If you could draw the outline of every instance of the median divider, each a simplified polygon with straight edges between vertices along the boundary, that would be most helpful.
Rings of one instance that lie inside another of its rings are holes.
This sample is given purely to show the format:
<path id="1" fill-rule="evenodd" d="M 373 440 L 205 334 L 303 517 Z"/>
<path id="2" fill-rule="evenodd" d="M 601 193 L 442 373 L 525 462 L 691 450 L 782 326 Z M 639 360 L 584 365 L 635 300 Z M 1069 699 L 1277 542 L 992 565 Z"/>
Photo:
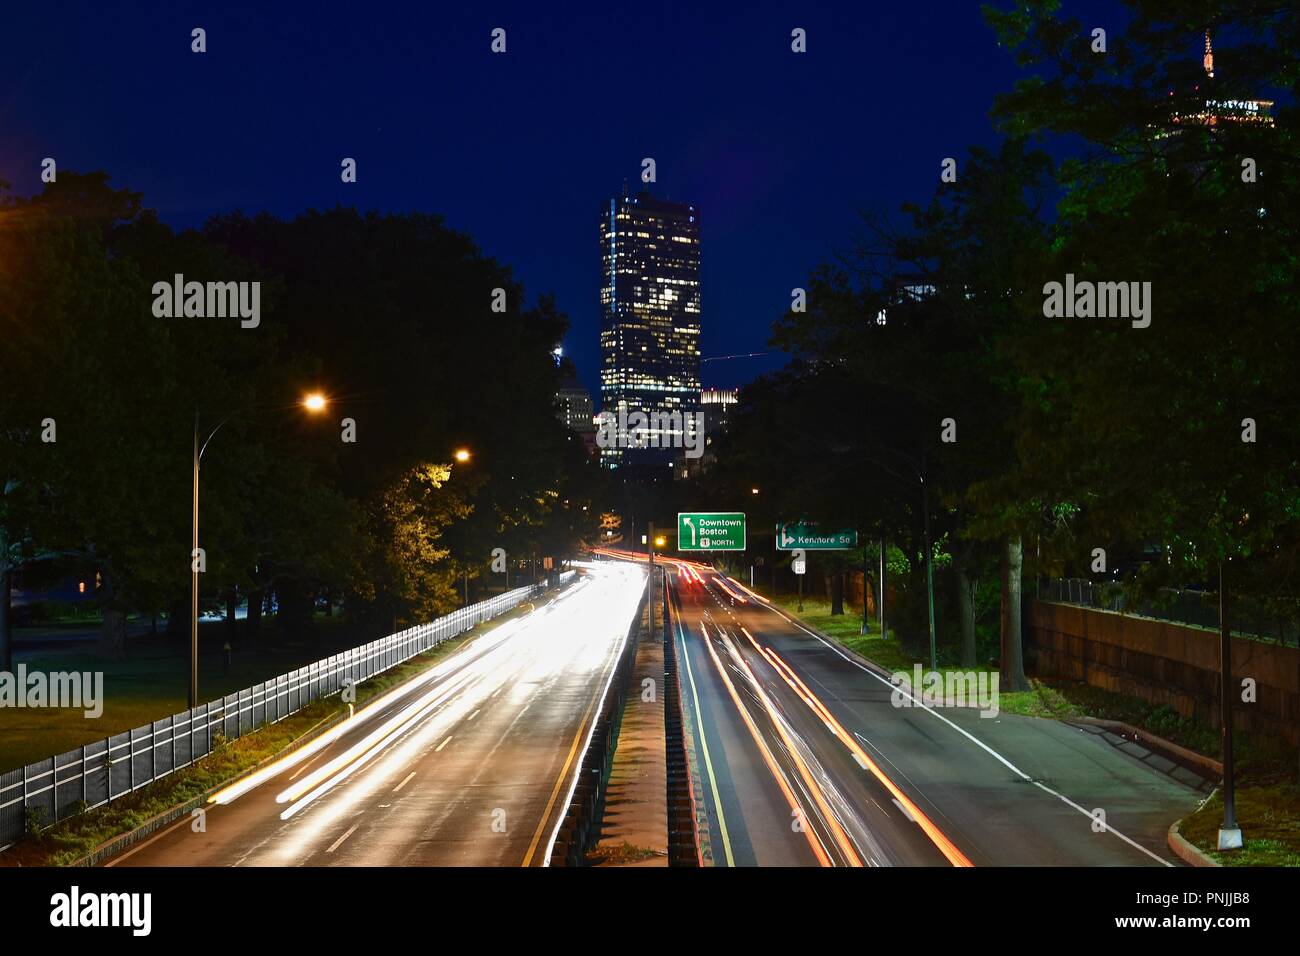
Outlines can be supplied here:
<path id="1" fill-rule="evenodd" d="M 670 867 L 698 867 L 703 865 L 702 848 L 705 844 L 697 822 L 699 818 L 685 734 L 685 722 L 679 682 L 676 643 L 673 638 L 667 589 L 665 587 L 663 598 L 664 693 L 667 775 L 668 862 Z"/>

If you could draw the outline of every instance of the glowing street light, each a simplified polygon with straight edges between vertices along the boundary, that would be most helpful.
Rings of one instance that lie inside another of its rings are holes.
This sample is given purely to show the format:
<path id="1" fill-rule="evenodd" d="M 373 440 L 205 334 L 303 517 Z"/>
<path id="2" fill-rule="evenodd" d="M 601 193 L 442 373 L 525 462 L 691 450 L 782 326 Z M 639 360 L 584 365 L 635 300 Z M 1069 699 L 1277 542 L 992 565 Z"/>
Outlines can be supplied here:
<path id="1" fill-rule="evenodd" d="M 209 444 L 221 428 L 235 416 L 231 415 L 223 419 L 202 438 L 200 434 L 200 416 L 196 408 L 193 435 L 192 480 L 192 517 L 190 653 L 190 667 L 188 697 L 189 708 L 195 708 L 198 703 L 198 635 L 200 552 L 199 541 L 199 499 L 201 462 Z M 327 400 L 323 394 L 315 392 L 304 396 L 299 404 L 312 413 L 318 413 L 326 408 Z M 277 406 L 281 410 L 293 406 Z"/>
<path id="2" fill-rule="evenodd" d="M 461 448 L 454 451 L 454 457 L 457 462 L 465 463 L 469 461 L 471 457 L 471 452 L 467 449 Z"/>
<path id="3" fill-rule="evenodd" d="M 666 538 L 663 536 L 657 536 L 655 539 L 655 543 L 656 547 L 663 547 L 666 543 Z"/>

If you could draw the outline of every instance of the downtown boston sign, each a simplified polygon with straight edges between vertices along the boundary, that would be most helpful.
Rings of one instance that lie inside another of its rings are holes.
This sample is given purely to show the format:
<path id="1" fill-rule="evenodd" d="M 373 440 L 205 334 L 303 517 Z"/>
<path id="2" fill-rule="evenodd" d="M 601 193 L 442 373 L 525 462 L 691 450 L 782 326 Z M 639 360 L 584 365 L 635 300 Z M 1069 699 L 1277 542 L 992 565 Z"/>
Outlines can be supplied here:
<path id="1" fill-rule="evenodd" d="M 823 531 L 814 522 L 790 522 L 776 525 L 776 550 L 839 550 L 857 547 L 858 543 L 857 531 L 853 530 Z"/>
<path id="2" fill-rule="evenodd" d="M 743 551 L 746 547 L 746 526 L 744 513 L 720 512 L 678 513 L 678 550 L 719 551 Z"/>

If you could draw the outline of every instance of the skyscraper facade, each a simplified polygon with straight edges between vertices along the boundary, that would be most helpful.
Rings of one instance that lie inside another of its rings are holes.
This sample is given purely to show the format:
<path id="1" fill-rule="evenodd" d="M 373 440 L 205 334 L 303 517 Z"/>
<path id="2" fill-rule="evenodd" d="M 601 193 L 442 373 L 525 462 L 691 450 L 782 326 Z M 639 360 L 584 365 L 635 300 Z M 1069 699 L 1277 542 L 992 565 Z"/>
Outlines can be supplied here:
<path id="1" fill-rule="evenodd" d="M 698 213 L 692 205 L 662 200 L 644 192 L 636 196 L 611 199 L 602 214 L 600 232 L 602 255 L 601 401 L 603 415 L 644 415 L 646 421 L 639 447 L 625 447 L 626 442 L 601 442 L 601 464 L 613 468 L 638 465 L 671 467 L 675 450 L 683 446 L 682 428 L 700 409 L 700 246 Z"/>

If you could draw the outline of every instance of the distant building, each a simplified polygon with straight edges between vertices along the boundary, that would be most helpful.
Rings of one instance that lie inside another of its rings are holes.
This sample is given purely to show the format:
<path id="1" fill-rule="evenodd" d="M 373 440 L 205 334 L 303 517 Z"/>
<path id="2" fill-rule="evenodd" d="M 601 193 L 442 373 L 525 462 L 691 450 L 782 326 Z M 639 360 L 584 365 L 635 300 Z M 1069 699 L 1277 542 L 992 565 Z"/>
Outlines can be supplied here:
<path id="1" fill-rule="evenodd" d="M 567 380 L 557 392 L 557 415 L 564 424 L 572 430 L 581 432 L 594 430 L 594 410 L 593 401 L 588 390 L 575 380 Z"/>
<path id="2" fill-rule="evenodd" d="M 580 435 L 589 454 L 596 454 L 596 431 L 593 401 L 589 392 L 575 377 L 571 376 L 565 379 L 556 393 L 556 416 L 572 431 Z"/>
<path id="3" fill-rule="evenodd" d="M 658 199 L 645 192 L 637 196 L 611 199 L 603 213 L 600 228 L 602 256 L 601 415 L 616 416 L 622 421 L 644 415 L 648 422 L 642 433 L 643 447 L 626 447 L 625 441 L 602 441 L 601 463 L 608 468 L 643 466 L 660 470 L 665 479 L 677 453 L 686 442 L 683 433 L 689 416 L 698 415 L 700 396 L 700 247 L 698 211 L 691 205 Z"/>
<path id="4" fill-rule="evenodd" d="M 704 431 L 704 454 L 699 458 L 693 459 L 679 453 L 674 460 L 674 477 L 679 479 L 695 476 L 707 470 L 717 461 L 714 444 L 727 433 L 731 420 L 739 401 L 739 390 L 710 388 L 701 391 L 700 400 Z"/>

